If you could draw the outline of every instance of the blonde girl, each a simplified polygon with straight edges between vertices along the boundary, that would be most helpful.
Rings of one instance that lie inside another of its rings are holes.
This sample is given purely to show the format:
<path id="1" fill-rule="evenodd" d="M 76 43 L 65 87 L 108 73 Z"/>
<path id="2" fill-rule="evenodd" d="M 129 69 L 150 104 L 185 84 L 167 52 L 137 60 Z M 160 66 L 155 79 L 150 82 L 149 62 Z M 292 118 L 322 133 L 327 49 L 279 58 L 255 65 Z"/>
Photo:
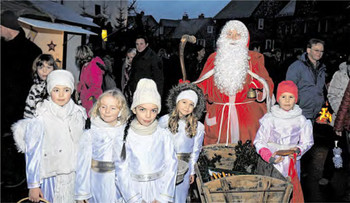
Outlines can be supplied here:
<path id="1" fill-rule="evenodd" d="M 33 84 L 30 90 L 26 100 L 26 105 L 24 111 L 24 118 L 30 118 L 34 117 L 36 106 L 38 103 L 43 101 L 47 96 L 48 95 L 46 91 L 46 80 L 49 73 L 58 68 L 56 63 L 52 55 L 48 54 L 40 54 L 34 61 L 32 66 L 33 76 Z"/>
<path id="2" fill-rule="evenodd" d="M 29 200 L 35 202 L 39 202 L 39 198 L 43 198 L 51 202 L 74 202 L 74 187 L 78 144 L 84 128 L 86 116 L 85 111 L 82 107 L 75 104 L 71 98 L 71 95 L 74 90 L 74 79 L 71 72 L 64 70 L 55 70 L 48 75 L 47 82 L 47 90 L 50 96 L 37 106 L 36 117 L 29 119 L 24 119 L 16 123 L 13 127 L 15 141 L 19 151 L 25 152 L 26 165 L 27 185 L 29 189 Z"/>
<path id="3" fill-rule="evenodd" d="M 75 199 L 79 202 L 84 202 L 84 200 L 88 200 L 90 202 L 119 202 L 121 197 L 115 183 L 115 161 L 119 156 L 121 151 L 123 135 L 125 124 L 129 116 L 129 110 L 125 98 L 119 89 L 112 89 L 114 90 L 109 90 L 100 95 L 97 101 L 90 111 L 91 124 L 91 129 L 85 131 L 81 140 L 78 155 L 78 164 L 75 192 Z"/>
<path id="4" fill-rule="evenodd" d="M 122 152 L 120 161 L 116 164 L 117 170 L 116 169 L 117 183 L 125 202 L 144 202 L 148 203 L 165 202 L 173 202 L 175 186 L 177 163 L 173 143 L 169 133 L 160 127 L 156 118 L 161 109 L 161 100 L 155 82 L 150 79 L 141 79 L 138 83 L 133 97 L 133 101 L 131 108 L 133 115 L 128 121 L 124 131 Z"/>
<path id="5" fill-rule="evenodd" d="M 159 122 L 161 127 L 166 128 L 171 132 L 174 139 L 175 150 L 177 154 L 177 158 L 188 163 L 189 169 L 185 175 L 183 182 L 176 185 L 175 196 L 175 202 L 182 203 L 186 201 L 190 184 L 194 183 L 195 175 L 194 166 L 198 159 L 202 147 L 204 136 L 204 125 L 198 121 L 201 117 L 205 109 L 205 100 L 202 91 L 195 84 L 183 83 L 176 86 L 171 89 L 167 100 L 167 103 L 170 113 L 160 118 Z"/>

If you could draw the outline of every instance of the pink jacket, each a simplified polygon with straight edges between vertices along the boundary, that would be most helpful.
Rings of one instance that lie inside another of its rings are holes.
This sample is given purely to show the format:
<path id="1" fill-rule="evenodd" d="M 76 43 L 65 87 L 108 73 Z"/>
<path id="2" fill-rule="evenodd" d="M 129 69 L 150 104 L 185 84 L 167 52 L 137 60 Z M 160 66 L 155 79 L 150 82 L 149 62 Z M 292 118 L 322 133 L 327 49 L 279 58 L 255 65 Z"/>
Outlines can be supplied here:
<path id="1" fill-rule="evenodd" d="M 81 102 L 82 102 L 82 106 L 86 109 L 87 114 L 88 114 L 93 105 L 94 100 L 98 100 L 97 99 L 102 93 L 102 84 L 104 71 L 100 69 L 96 63 L 100 63 L 100 64 L 104 65 L 104 63 L 102 59 L 98 57 L 94 57 L 88 64 L 83 66 L 81 71 L 80 80 L 78 84 L 77 90 L 80 96 Z"/>

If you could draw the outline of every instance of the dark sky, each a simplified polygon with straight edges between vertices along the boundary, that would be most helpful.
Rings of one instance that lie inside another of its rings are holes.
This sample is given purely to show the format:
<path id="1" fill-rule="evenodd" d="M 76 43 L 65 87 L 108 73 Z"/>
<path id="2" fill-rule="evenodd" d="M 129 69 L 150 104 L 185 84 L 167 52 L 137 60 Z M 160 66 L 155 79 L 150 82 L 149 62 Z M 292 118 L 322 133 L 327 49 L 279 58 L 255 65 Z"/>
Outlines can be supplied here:
<path id="1" fill-rule="evenodd" d="M 186 12 L 190 18 L 196 18 L 202 13 L 207 17 L 214 17 L 221 9 L 227 5 L 230 0 L 137 0 L 136 7 L 137 11 L 144 11 L 146 15 L 152 15 L 158 22 L 160 18 L 161 19 L 175 19 L 173 20 L 181 19 L 184 13 Z"/>

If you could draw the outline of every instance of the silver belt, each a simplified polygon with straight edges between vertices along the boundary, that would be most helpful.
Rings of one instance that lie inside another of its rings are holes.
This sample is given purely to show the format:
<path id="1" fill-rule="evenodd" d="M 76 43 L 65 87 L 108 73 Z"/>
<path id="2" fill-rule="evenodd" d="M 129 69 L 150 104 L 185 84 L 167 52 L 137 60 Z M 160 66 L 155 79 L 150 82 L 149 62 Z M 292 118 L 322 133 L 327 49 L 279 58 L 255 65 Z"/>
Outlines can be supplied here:
<path id="1" fill-rule="evenodd" d="M 154 173 L 148 174 L 131 174 L 131 178 L 134 180 L 141 182 L 152 181 L 158 179 L 164 175 L 164 170 L 162 169 L 163 170 Z"/>
<path id="2" fill-rule="evenodd" d="M 111 171 L 115 170 L 115 166 L 114 162 L 100 161 L 99 161 L 92 159 L 91 164 L 91 168 L 96 172 L 103 173 L 107 172 L 111 172 Z"/>
<path id="3" fill-rule="evenodd" d="M 176 156 L 177 154 L 177 158 L 186 162 L 189 163 L 191 157 L 191 153 L 177 153 Z"/>

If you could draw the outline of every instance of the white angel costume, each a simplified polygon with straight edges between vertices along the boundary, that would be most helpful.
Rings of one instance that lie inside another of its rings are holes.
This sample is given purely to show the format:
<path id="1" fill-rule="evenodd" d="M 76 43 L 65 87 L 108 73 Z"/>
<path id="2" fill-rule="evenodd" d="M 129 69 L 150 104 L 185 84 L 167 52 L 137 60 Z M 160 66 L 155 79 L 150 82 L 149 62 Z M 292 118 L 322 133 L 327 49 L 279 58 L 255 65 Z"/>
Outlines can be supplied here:
<path id="1" fill-rule="evenodd" d="M 155 120 L 149 127 L 142 126 L 135 118 L 131 123 L 126 140 L 126 156 L 125 160 L 116 163 L 116 168 L 117 186 L 119 187 L 125 202 L 140 202 L 144 201 L 149 203 L 156 199 L 160 202 L 173 202 L 177 168 L 177 161 L 173 142 L 168 131 L 158 126 L 158 122 Z M 154 129 L 150 132 L 149 128 L 153 128 Z"/>
<path id="2" fill-rule="evenodd" d="M 84 132 L 80 143 L 78 155 L 78 165 L 76 177 L 75 196 L 75 200 L 87 200 L 92 203 L 96 202 L 105 203 L 103 202 L 113 203 L 122 201 L 121 196 L 117 188 L 115 180 L 115 161 L 120 155 L 122 144 L 123 134 L 125 125 L 118 124 L 114 126 L 112 126 L 105 122 L 99 117 L 91 118 L 91 129 Z"/>
<path id="3" fill-rule="evenodd" d="M 204 137 L 204 125 L 200 122 L 198 122 L 197 127 L 197 133 L 194 137 L 190 138 L 187 134 L 185 130 L 185 126 L 186 124 L 184 120 L 179 120 L 178 125 L 178 131 L 175 135 L 171 134 L 174 140 L 175 150 L 177 154 L 178 159 L 184 160 L 188 163 L 189 169 L 185 175 L 183 180 L 180 184 L 176 185 L 175 192 L 175 202 L 180 203 L 185 203 L 188 193 L 190 185 L 190 175 L 195 175 L 194 166 L 197 161 L 202 148 L 203 141 Z M 168 126 L 169 115 L 163 115 L 159 121 L 159 125 L 164 128 L 167 128 Z"/>
<path id="4" fill-rule="evenodd" d="M 271 108 L 271 112 L 264 115 L 260 120 L 260 127 L 255 138 L 254 143 L 257 152 L 259 153 L 260 149 L 267 148 L 273 153 L 279 150 L 286 150 L 294 147 L 298 147 L 300 149 L 300 153 L 297 157 L 297 171 L 300 178 L 300 158 L 314 145 L 312 123 L 303 116 L 301 108 L 296 104 L 295 104 L 294 108 L 288 111 L 286 111 L 280 108 L 279 105 L 275 105 Z M 290 161 L 289 157 L 284 157 L 283 161 L 277 164 L 273 164 L 276 169 L 284 176 L 287 177 L 288 175 L 288 169 Z"/>
<path id="5" fill-rule="evenodd" d="M 27 183 L 29 189 L 34 188 L 41 188 L 44 198 L 50 202 L 60 202 L 65 203 L 70 202 L 74 202 L 74 185 L 77 157 L 77 151 L 80 138 L 83 133 L 86 116 L 85 109 L 77 105 L 71 100 L 67 104 L 62 107 L 54 103 L 50 98 L 37 106 L 36 117 L 31 119 L 25 119 L 18 122 L 13 126 L 14 138 L 19 151 L 25 152 Z"/>

